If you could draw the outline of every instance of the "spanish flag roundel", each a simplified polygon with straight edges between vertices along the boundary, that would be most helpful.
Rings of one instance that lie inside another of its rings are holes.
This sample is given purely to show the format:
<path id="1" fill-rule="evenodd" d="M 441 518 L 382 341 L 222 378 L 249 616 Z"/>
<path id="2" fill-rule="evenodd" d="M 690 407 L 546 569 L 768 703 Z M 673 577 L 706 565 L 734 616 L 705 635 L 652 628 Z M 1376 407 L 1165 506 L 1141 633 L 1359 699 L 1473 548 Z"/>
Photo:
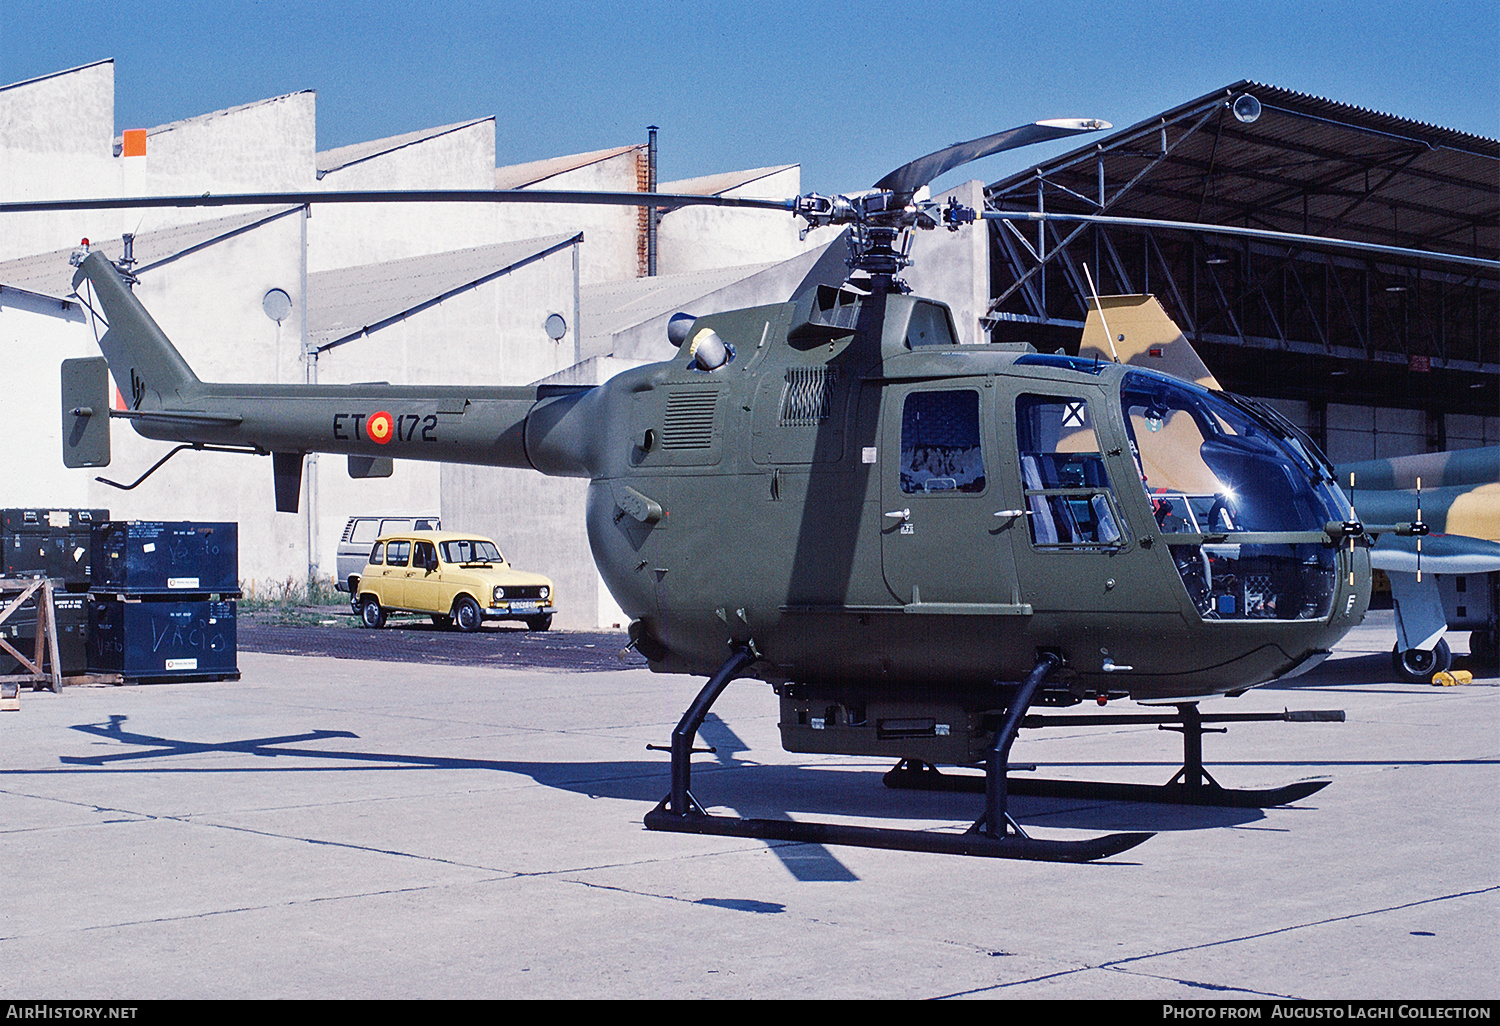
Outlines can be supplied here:
<path id="1" fill-rule="evenodd" d="M 392 436 L 393 428 L 393 422 L 391 416 L 388 412 L 382 411 L 374 414 L 368 419 L 366 427 L 367 436 L 372 441 L 382 445 L 387 443 Z"/>

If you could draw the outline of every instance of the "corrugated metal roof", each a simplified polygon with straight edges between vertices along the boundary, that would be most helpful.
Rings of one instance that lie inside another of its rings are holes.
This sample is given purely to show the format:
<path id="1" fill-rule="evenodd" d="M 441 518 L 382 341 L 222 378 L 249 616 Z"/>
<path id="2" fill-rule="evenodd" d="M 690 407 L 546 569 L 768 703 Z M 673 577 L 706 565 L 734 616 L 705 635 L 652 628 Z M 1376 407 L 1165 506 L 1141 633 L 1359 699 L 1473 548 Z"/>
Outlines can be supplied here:
<path id="1" fill-rule="evenodd" d="M 588 338 L 604 338 L 667 312 L 674 312 L 690 305 L 703 296 L 776 266 L 777 262 L 758 264 L 638 278 L 584 286 L 580 292 L 580 317 Z"/>
<path id="2" fill-rule="evenodd" d="M 354 144 L 317 153 L 315 157 L 317 174 L 320 179 L 327 173 L 388 153 L 477 125 L 496 120 L 491 116 L 448 125 L 424 129 L 400 135 Z"/>
<path id="3" fill-rule="evenodd" d="M 1105 198 L 1111 215 L 1236 225 L 1500 259 L 1500 141 L 1423 123 L 1247 80 L 1227 86 L 991 186 L 988 195 L 1021 207 L 1038 177 L 1079 196 L 1049 195 L 1049 208 L 1078 213 L 1097 212 L 1102 159 Z M 1246 125 L 1233 117 L 1225 101 L 1247 92 L 1263 105 L 1259 119 Z"/>
<path id="4" fill-rule="evenodd" d="M 259 208 L 231 216 L 135 234 L 133 247 L 136 271 L 142 271 L 299 210 L 299 206 L 281 206 L 272 208 Z M 74 271 L 68 259 L 76 246 L 6 261 L 0 263 L 0 284 L 59 299 L 66 297 L 73 292 L 71 281 Z M 123 256 L 123 241 L 117 237 L 107 240 L 91 240 L 91 249 L 104 252 L 113 262 Z"/>
<path id="5" fill-rule="evenodd" d="M 520 189 L 535 185 L 551 177 L 607 160 L 631 151 L 644 149 L 646 144 L 628 145 L 497 168 L 495 172 L 495 188 L 501 190 Z"/>
<path id="6" fill-rule="evenodd" d="M 358 336 L 488 280 L 577 239 L 579 235 L 564 233 L 541 238 L 496 244 L 308 274 L 308 343 L 322 349 Z"/>

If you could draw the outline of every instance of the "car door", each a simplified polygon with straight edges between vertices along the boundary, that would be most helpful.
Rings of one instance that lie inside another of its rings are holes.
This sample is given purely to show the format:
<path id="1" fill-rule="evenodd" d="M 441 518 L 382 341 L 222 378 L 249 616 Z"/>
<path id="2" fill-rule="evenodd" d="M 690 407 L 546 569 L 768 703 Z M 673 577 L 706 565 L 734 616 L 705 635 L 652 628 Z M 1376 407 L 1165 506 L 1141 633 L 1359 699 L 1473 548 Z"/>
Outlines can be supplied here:
<path id="1" fill-rule="evenodd" d="M 451 606 L 451 597 L 445 598 L 446 589 L 443 583 L 443 574 L 434 543 L 426 540 L 416 540 L 413 544 L 412 554 L 406 577 L 404 604 L 406 608 L 422 612 L 446 614 Z"/>
<path id="2" fill-rule="evenodd" d="M 381 605 L 394 608 L 405 608 L 407 579 L 410 570 L 409 559 L 412 545 L 408 539 L 391 540 L 386 543 L 386 561 L 373 590 L 379 594 Z"/>

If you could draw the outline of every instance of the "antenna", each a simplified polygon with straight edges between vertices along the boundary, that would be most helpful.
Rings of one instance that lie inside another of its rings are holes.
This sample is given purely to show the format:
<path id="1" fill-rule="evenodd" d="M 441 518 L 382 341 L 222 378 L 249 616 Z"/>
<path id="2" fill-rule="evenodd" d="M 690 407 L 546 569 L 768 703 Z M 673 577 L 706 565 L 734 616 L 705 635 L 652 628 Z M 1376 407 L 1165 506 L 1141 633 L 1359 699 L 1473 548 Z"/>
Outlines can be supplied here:
<path id="1" fill-rule="evenodd" d="M 1086 263 L 1082 263 L 1083 268 L 1089 288 L 1099 314 L 1101 322 L 1115 363 L 1120 363 L 1113 334 L 1109 330 L 1100 299 Z"/>

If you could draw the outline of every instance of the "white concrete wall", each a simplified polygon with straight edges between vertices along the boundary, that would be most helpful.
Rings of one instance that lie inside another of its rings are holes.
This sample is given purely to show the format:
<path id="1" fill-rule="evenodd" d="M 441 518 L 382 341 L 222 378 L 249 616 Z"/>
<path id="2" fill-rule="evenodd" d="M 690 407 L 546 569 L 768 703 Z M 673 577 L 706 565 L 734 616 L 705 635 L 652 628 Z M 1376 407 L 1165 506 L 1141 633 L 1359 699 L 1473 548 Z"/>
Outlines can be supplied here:
<path id="1" fill-rule="evenodd" d="M 379 380 L 418 385 L 516 385 L 547 377 L 572 365 L 571 338 L 554 343 L 543 330 L 545 308 L 571 308 L 573 292 L 572 254 L 565 249 L 322 354 L 318 359 L 317 379 L 327 384 Z M 447 525 L 464 528 L 462 521 L 453 522 L 448 503 L 441 498 L 443 474 L 440 463 L 398 460 L 389 479 L 356 480 L 348 478 L 346 458 L 322 454 L 318 459 L 317 558 L 324 577 L 334 573 L 336 545 L 348 517 L 378 511 L 420 511 L 440 509 Z"/>
<path id="2" fill-rule="evenodd" d="M 580 253 L 580 280 L 584 283 L 611 281 L 637 277 L 644 272 L 642 264 L 643 240 L 639 208 L 631 206 L 531 204 L 507 204 L 497 207 L 498 241 L 539 237 L 553 233 L 583 231 L 585 243 Z M 597 191 L 623 192 L 638 191 L 638 165 L 643 146 L 549 176 L 526 187 L 544 191 Z"/>
<path id="3" fill-rule="evenodd" d="M 847 245 L 841 235 L 824 236 L 818 249 L 811 250 L 684 303 L 671 306 L 615 333 L 610 342 L 610 352 L 616 357 L 653 362 L 665 359 L 673 353 L 667 337 L 667 324 L 676 312 L 685 311 L 697 316 L 749 307 L 786 302 L 799 293 L 819 283 L 837 285 L 844 280 L 846 270 L 842 259 Z"/>
<path id="4" fill-rule="evenodd" d="M 148 128 L 144 171 L 145 195 L 187 195 L 205 192 L 245 192 L 310 190 L 316 185 L 314 172 L 316 97 L 312 91 L 302 91 Z M 205 219 L 204 212 L 188 208 L 176 212 L 177 221 L 144 225 L 148 228 Z M 122 126 L 127 129 L 147 126 Z"/>
<path id="5" fill-rule="evenodd" d="M 940 228 L 916 232 L 911 249 L 912 265 L 901 274 L 915 294 L 945 303 L 950 307 L 961 344 L 988 343 L 988 333 L 980 328 L 979 320 L 988 310 L 990 284 L 988 232 L 982 220 L 955 231 Z M 945 204 L 951 198 L 977 212 L 984 208 L 983 183 L 974 179 L 935 197 L 936 203 Z"/>
<path id="6" fill-rule="evenodd" d="M 300 352 L 303 313 L 301 216 L 292 214 L 184 256 L 144 274 L 135 292 L 200 378 L 207 381 L 294 382 L 303 380 Z M 248 581 L 304 581 L 307 566 L 308 530 L 306 514 L 276 514 L 270 459 L 242 455 L 188 452 L 179 454 L 132 492 L 91 483 L 87 505 L 108 508 L 117 519 L 235 521 L 240 525 L 240 575 Z M 113 462 L 103 475 L 127 484 L 168 451 L 173 444 L 142 438 L 124 422 L 113 424 Z M 279 325 L 265 314 L 260 303 L 269 288 L 280 288 L 292 298 L 292 313 Z M 94 355 L 92 330 L 79 328 Z M 56 420 L 58 405 L 53 403 L 48 415 Z M 60 463 L 60 448 L 48 454 Z"/>
<path id="7" fill-rule="evenodd" d="M 658 273 L 664 275 L 790 259 L 807 250 L 824 246 L 832 231 L 810 232 L 805 240 L 798 237 L 806 223 L 786 212 L 744 210 L 706 206 L 692 206 L 662 213 L 658 228 Z M 787 199 L 801 194 L 800 166 L 792 165 L 718 194 L 728 197 L 763 199 Z M 695 179 L 660 184 L 659 192 L 699 194 L 698 184 L 706 179 Z"/>
<path id="8" fill-rule="evenodd" d="M 0 388 L 0 423 L 12 426 L 0 439 L 0 481 L 4 481 L 4 507 L 84 508 L 94 505 L 91 494 L 94 471 L 65 469 L 62 464 L 60 377 L 61 360 L 99 355 L 78 305 L 64 311 L 58 303 L 10 290 L 0 290 L 0 360 L 6 368 L 5 387 Z"/>
<path id="9" fill-rule="evenodd" d="M 122 163 L 112 155 L 114 79 L 114 62 L 106 61 L 64 73 L 0 88 L 0 195 L 11 201 L 118 195 Z M 0 235 L 0 260 L 76 245 L 82 237 L 97 239 L 119 235 L 121 217 L 118 211 L 5 214 Z"/>
<path id="10" fill-rule="evenodd" d="M 312 272 L 461 249 L 501 241 L 545 235 L 557 229 L 537 230 L 524 235 L 507 235 L 500 231 L 496 204 L 394 203 L 390 204 L 326 205 L 316 207 L 309 222 L 308 269 Z M 495 126 L 491 118 L 384 152 L 328 172 L 312 187 L 324 190 L 493 189 Z"/>

